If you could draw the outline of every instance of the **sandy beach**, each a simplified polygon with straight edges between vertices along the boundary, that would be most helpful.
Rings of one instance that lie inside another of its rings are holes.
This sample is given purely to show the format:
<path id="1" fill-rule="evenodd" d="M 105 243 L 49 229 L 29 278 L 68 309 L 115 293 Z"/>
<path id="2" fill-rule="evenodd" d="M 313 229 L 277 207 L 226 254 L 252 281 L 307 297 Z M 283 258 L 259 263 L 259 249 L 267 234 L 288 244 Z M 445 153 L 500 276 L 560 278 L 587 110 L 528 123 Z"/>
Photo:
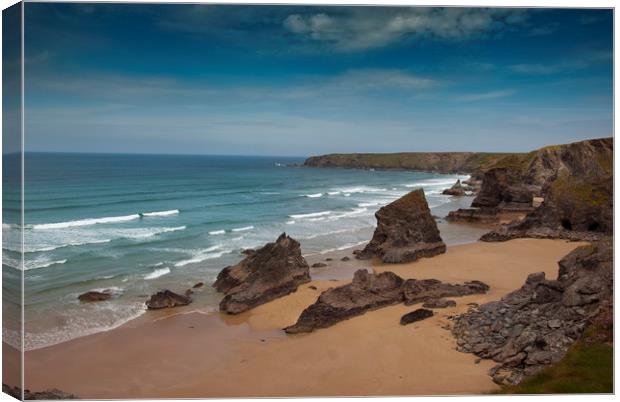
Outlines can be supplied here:
<path id="1" fill-rule="evenodd" d="M 490 392 L 497 388 L 486 373 L 494 362 L 484 361 L 477 363 L 474 355 L 456 352 L 454 339 L 448 329 L 448 316 L 467 310 L 467 303 L 481 303 L 499 298 L 522 285 L 528 274 L 543 271 L 551 278 L 557 277 L 557 261 L 580 244 L 557 240 L 518 239 L 503 243 L 474 243 L 449 247 L 446 254 L 408 264 L 386 265 L 352 260 L 313 274 L 313 282 L 301 286 L 297 292 L 236 316 L 223 316 L 188 307 L 149 313 L 116 329 L 26 353 L 26 387 L 34 390 L 56 388 L 87 398 L 222 397 L 467 394 Z M 405 278 L 433 278 L 454 283 L 479 279 L 491 287 L 487 294 L 455 298 L 457 307 L 437 310 L 434 317 L 409 326 L 400 326 L 400 316 L 418 307 L 398 305 L 376 310 L 310 334 L 287 335 L 280 329 L 294 323 L 303 309 L 314 302 L 322 290 L 348 282 L 346 278 L 355 268 L 369 268 L 377 272 L 389 270 Z"/>

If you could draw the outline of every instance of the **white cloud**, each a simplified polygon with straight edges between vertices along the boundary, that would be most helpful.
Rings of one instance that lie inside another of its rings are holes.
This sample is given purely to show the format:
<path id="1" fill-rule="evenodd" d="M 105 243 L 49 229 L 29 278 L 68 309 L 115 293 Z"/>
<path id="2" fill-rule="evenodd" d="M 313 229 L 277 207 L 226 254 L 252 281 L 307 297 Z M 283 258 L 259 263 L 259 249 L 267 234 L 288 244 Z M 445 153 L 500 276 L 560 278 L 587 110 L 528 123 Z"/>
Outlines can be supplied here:
<path id="1" fill-rule="evenodd" d="M 500 30 L 523 23 L 527 17 L 526 11 L 518 9 L 447 8 L 417 8 L 376 9 L 372 11 L 353 8 L 350 12 L 330 15 L 325 13 L 311 14 L 291 14 L 283 22 L 283 26 L 292 33 L 302 36 L 310 40 L 328 43 L 337 51 L 355 51 L 387 45 L 403 37 L 426 38 L 434 38 L 452 40 L 462 40 L 473 36 Z"/>

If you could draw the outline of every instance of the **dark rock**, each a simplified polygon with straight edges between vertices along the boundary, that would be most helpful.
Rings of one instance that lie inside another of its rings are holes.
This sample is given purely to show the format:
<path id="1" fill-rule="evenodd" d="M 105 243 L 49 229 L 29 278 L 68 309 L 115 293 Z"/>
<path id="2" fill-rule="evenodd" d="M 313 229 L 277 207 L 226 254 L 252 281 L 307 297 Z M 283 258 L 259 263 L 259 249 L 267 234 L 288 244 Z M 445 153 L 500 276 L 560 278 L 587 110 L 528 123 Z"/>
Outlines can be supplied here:
<path id="1" fill-rule="evenodd" d="M 28 389 L 24 390 L 23 400 L 60 400 L 79 399 L 76 395 L 70 394 L 54 388 L 42 391 L 32 391 Z M 22 388 L 15 386 L 15 387 L 2 383 L 2 391 L 7 394 L 22 401 Z"/>
<path id="2" fill-rule="evenodd" d="M 181 295 L 173 292 L 169 290 L 164 290 L 152 295 L 146 303 L 148 309 L 156 309 L 171 308 L 180 306 L 184 306 L 190 304 L 193 300 L 187 295 Z"/>
<path id="3" fill-rule="evenodd" d="M 430 310 L 421 308 L 414 311 L 406 314 L 401 317 L 400 324 L 405 325 L 418 321 L 428 318 L 433 316 L 435 314 Z"/>
<path id="4" fill-rule="evenodd" d="M 520 172 L 511 168 L 503 167 L 488 170 L 484 175 L 481 189 L 471 205 L 472 207 L 493 208 L 498 208 L 501 210 L 531 210 L 534 193 L 524 183 Z"/>
<path id="5" fill-rule="evenodd" d="M 403 279 L 391 272 L 385 272 L 378 274 L 371 274 L 364 270 L 357 270 L 354 275 L 353 281 L 349 284 L 335 288 L 331 288 L 321 294 L 316 302 L 305 309 L 295 324 L 286 328 L 285 331 L 290 334 L 312 331 L 319 328 L 326 328 L 346 319 L 363 314 L 367 311 L 390 305 L 399 303 L 403 300 L 401 289 L 404 282 Z"/>
<path id="6" fill-rule="evenodd" d="M 428 308 L 440 308 L 455 307 L 457 303 L 453 300 L 444 299 L 440 298 L 438 299 L 434 298 L 426 301 L 423 305 L 423 307 Z"/>
<path id="7" fill-rule="evenodd" d="M 454 285 L 443 283 L 437 280 L 418 280 L 410 279 L 406 281 L 390 271 L 372 275 L 365 270 L 357 270 L 354 275 L 353 281 L 349 284 L 329 289 L 321 294 L 317 301 L 304 310 L 295 324 L 285 329 L 287 333 L 311 332 L 315 329 L 328 327 L 346 319 L 363 314 L 367 311 L 403 302 L 411 304 L 445 296 L 458 296 L 476 293 L 485 293 L 489 286 L 477 281 L 467 282 L 461 285 Z"/>
<path id="8" fill-rule="evenodd" d="M 352 253 L 354 255 L 358 255 L 362 253 L 362 250 L 356 249 L 357 250 L 353 250 Z"/>
<path id="9" fill-rule="evenodd" d="M 213 286 L 217 291 L 226 294 L 220 304 L 220 311 L 231 314 L 237 314 L 295 291 L 299 285 L 310 281 L 309 267 L 306 261 L 302 256 L 299 243 L 284 233 L 273 243 L 269 243 L 257 250 L 236 265 L 224 268 L 219 274 Z"/>
<path id="10" fill-rule="evenodd" d="M 184 291 L 185 296 L 189 297 L 195 292 L 191 289 L 186 289 L 185 293 Z"/>
<path id="11" fill-rule="evenodd" d="M 203 282 L 199 282 L 194 285 L 193 286 L 194 289 L 200 288 L 204 286 L 204 283 Z"/>
<path id="12" fill-rule="evenodd" d="M 100 292 L 98 291 L 88 291 L 78 296 L 79 301 L 84 302 L 95 302 L 109 300 L 113 296 L 111 292 L 107 291 Z"/>
<path id="13" fill-rule="evenodd" d="M 334 260 L 331 258 L 326 258 L 325 261 L 329 261 L 327 262 Z"/>
<path id="14" fill-rule="evenodd" d="M 593 322 L 607 306 L 612 305 L 613 285 L 613 252 L 610 239 L 575 249 L 559 262 L 559 272 L 557 280 L 547 280 L 543 272 L 531 274 L 521 288 L 505 296 L 499 301 L 486 303 L 455 318 L 452 331 L 461 351 L 475 353 L 479 358 L 492 359 L 499 363 L 490 373 L 494 381 L 500 384 L 514 384 L 520 382 L 524 377 L 537 372 L 545 365 L 559 361 L 574 342 L 580 338 L 589 322 Z"/>
<path id="15" fill-rule="evenodd" d="M 436 223 L 432 217 L 422 189 L 418 189 L 383 207 L 375 214 L 377 221 L 377 226 L 372 239 L 357 257 L 363 259 L 378 256 L 386 263 L 400 263 L 414 261 L 421 257 L 431 257 L 445 252 L 446 247 L 440 236 Z"/>
<path id="16" fill-rule="evenodd" d="M 483 207 L 485 208 L 462 208 L 455 211 L 451 211 L 446 218 L 447 221 L 452 222 L 483 223 L 483 224 L 492 223 L 499 223 L 499 210 L 496 208 Z"/>
<path id="17" fill-rule="evenodd" d="M 316 286 L 312 285 L 308 287 L 310 288 L 309 289 L 315 290 L 319 290 L 318 289 Z"/>
<path id="18" fill-rule="evenodd" d="M 250 256 L 254 254 L 255 254 L 256 250 L 252 249 L 245 249 L 241 251 L 241 254 L 246 256 Z"/>
<path id="19" fill-rule="evenodd" d="M 325 267 L 327 266 L 327 264 L 319 262 L 312 264 L 313 269 L 314 268 L 318 268 Z"/>
<path id="20" fill-rule="evenodd" d="M 463 284 L 455 284 L 444 283 L 438 280 L 434 279 L 416 280 L 418 279 L 408 279 L 403 286 L 403 295 L 405 304 L 409 305 L 428 301 L 432 299 L 440 299 L 446 297 L 455 297 L 474 294 L 483 294 L 488 291 L 489 286 L 479 281 L 466 282 Z"/>
<path id="21" fill-rule="evenodd" d="M 345 256 L 341 258 L 341 261 L 345 262 L 350 260 L 350 257 L 346 256 Z"/>

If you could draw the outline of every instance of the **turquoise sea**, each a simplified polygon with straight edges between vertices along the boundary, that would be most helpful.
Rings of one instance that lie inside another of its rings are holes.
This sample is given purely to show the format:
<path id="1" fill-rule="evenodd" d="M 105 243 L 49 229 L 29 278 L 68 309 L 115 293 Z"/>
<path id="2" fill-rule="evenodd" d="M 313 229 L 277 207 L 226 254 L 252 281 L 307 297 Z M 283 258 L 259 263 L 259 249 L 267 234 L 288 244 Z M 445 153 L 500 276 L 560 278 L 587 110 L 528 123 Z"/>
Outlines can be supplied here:
<path id="1" fill-rule="evenodd" d="M 260 246 L 285 232 L 301 242 L 303 254 L 309 256 L 360 245 L 371 238 L 375 224 L 374 211 L 415 188 L 423 187 L 434 214 L 442 216 L 458 206 L 451 197 L 441 195 L 441 191 L 463 176 L 416 172 L 305 168 L 297 166 L 305 159 L 285 157 L 133 155 L 27 153 L 25 163 L 25 301 L 26 349 L 33 349 L 116 327 L 144 313 L 144 299 L 162 287 L 181 291 L 200 281 L 210 284 L 222 268 L 242 259 L 241 250 Z M 3 270 L 18 276 L 20 243 L 13 224 L 3 224 Z M 87 304 L 79 303 L 76 298 L 82 291 L 110 289 L 116 294 L 111 301 Z M 19 206 L 8 194 L 4 209 L 5 219 L 19 214 Z M 202 292 L 201 302 L 216 309 L 218 296 L 209 289 Z M 448 224 L 439 226 L 447 242 L 463 241 L 462 237 L 450 235 Z M 4 333 L 5 339 L 11 339 L 11 333 Z"/>

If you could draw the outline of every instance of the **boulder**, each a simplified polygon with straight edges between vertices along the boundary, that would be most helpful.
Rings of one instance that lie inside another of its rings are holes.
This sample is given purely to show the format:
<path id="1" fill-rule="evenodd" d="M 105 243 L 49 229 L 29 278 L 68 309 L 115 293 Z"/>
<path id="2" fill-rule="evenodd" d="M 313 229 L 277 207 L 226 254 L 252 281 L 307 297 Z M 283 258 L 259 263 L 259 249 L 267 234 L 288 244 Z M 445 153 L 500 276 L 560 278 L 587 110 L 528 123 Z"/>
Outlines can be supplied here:
<path id="1" fill-rule="evenodd" d="M 316 268 L 327 267 L 328 265 L 324 263 L 318 262 L 313 264 L 312 263 L 312 268 Z"/>
<path id="2" fill-rule="evenodd" d="M 341 258 L 341 261 L 346 262 L 346 261 L 350 261 L 350 257 L 346 256 L 345 256 Z"/>
<path id="3" fill-rule="evenodd" d="M 407 325 L 411 323 L 419 321 L 433 316 L 435 314 L 430 310 L 422 308 L 406 314 L 401 317 L 400 324 L 403 325 Z"/>
<path id="4" fill-rule="evenodd" d="M 156 309 L 171 308 L 180 306 L 184 306 L 189 304 L 193 301 L 189 295 L 181 295 L 173 292 L 169 290 L 165 290 L 156 293 L 150 297 L 150 298 L 146 303 L 148 309 Z"/>
<path id="5" fill-rule="evenodd" d="M 580 338 L 589 323 L 596 321 L 602 312 L 610 311 L 613 300 L 613 251 L 610 239 L 589 245 L 577 248 L 559 261 L 559 272 L 557 280 L 548 280 L 543 272 L 531 274 L 521 288 L 508 294 L 498 301 L 486 303 L 455 318 L 452 331 L 457 340 L 458 350 L 476 354 L 479 358 L 492 359 L 498 363 L 489 373 L 498 384 L 515 384 L 547 365 L 561 360 L 573 343 Z"/>
<path id="6" fill-rule="evenodd" d="M 534 193 L 531 188 L 524 184 L 520 171 L 506 167 L 489 169 L 484 175 L 481 190 L 471 204 L 472 207 L 495 208 L 506 211 L 527 211 L 533 208 L 533 201 Z"/>
<path id="7" fill-rule="evenodd" d="M 112 298 L 112 293 L 108 291 L 89 291 L 79 295 L 78 298 L 80 302 L 95 302 L 108 300 Z"/>
<path id="8" fill-rule="evenodd" d="M 351 283 L 343 286 L 329 289 L 321 294 L 316 302 L 305 309 L 300 316 L 295 324 L 286 328 L 285 331 L 290 334 L 309 332 L 319 328 L 326 328 L 346 319 L 363 314 L 367 311 L 402 302 L 403 298 L 401 290 L 404 280 L 392 272 L 385 272 L 378 274 L 371 274 L 364 270 L 357 270 Z"/>
<path id="9" fill-rule="evenodd" d="M 224 268 L 219 274 L 213 286 L 217 291 L 225 294 L 220 304 L 220 311 L 230 314 L 237 314 L 296 291 L 299 285 L 310 281 L 309 266 L 301 254 L 300 244 L 295 240 L 283 233 L 282 233 L 275 242 L 267 244 L 244 259 L 236 265 Z"/>
<path id="10" fill-rule="evenodd" d="M 431 214 L 422 189 L 418 189 L 383 207 L 375 214 L 377 221 L 377 227 L 371 240 L 356 258 L 367 259 L 377 256 L 385 263 L 401 263 L 414 261 L 422 257 L 430 257 L 446 252 L 446 247 L 440 236 L 436 223 Z"/>
<path id="11" fill-rule="evenodd" d="M 199 288 L 203 287 L 204 286 L 204 282 L 199 282 L 195 284 L 195 286 L 194 284 L 192 288 L 196 289 Z"/>
<path id="12" fill-rule="evenodd" d="M 450 188 L 449 189 L 445 189 L 442 193 L 443 195 L 460 196 L 464 196 L 466 193 L 465 187 L 462 185 L 460 179 L 458 179 L 456 183 Z"/>

